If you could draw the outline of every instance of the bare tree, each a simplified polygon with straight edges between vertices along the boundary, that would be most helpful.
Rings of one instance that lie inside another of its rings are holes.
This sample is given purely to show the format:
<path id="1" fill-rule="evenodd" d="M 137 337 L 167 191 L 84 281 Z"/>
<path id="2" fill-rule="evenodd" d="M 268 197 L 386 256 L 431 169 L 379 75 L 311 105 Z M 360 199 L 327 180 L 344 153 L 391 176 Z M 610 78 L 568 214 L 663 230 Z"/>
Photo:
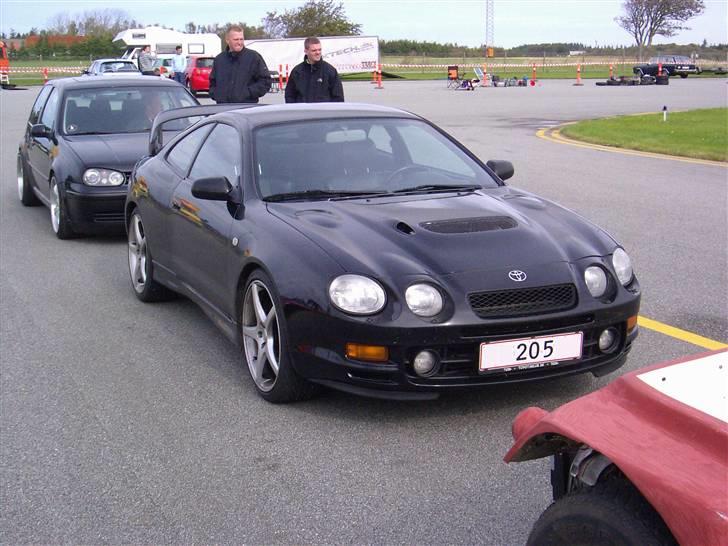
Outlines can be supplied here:
<path id="1" fill-rule="evenodd" d="M 639 49 L 639 59 L 642 60 L 644 46 L 651 46 L 654 36 L 659 35 L 667 37 L 674 36 L 678 31 L 690 28 L 681 24 L 703 12 L 705 8 L 703 0 L 625 0 L 622 6 L 624 14 L 615 18 L 618 24 L 633 36 Z"/>

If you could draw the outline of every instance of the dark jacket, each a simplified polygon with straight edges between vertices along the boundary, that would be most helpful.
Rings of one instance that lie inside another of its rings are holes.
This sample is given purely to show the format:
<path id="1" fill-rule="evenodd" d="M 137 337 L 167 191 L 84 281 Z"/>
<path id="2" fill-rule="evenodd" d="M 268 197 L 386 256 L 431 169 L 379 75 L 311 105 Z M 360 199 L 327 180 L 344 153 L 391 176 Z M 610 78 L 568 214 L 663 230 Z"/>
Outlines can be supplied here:
<path id="1" fill-rule="evenodd" d="M 211 97 L 218 103 L 257 103 L 259 98 L 266 94 L 269 90 L 271 85 L 269 70 L 260 54 L 247 48 L 243 48 L 237 55 L 228 49 L 215 57 L 212 70 L 209 77 L 210 85 L 209 92 Z"/>
<path id="2" fill-rule="evenodd" d="M 337 71 L 332 65 L 322 60 L 313 64 L 309 64 L 304 56 L 304 61 L 293 68 L 285 88 L 285 103 L 344 102 L 343 86 Z"/>

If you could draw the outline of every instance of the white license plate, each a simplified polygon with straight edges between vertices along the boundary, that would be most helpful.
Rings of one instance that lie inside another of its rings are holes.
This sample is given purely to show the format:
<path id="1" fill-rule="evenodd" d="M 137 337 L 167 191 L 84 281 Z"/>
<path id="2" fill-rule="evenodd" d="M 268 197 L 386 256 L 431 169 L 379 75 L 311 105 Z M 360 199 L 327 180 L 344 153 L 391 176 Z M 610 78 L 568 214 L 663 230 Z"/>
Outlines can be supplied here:
<path id="1" fill-rule="evenodd" d="M 493 342 L 480 344 L 480 358 L 479 367 L 480 371 L 484 371 L 501 368 L 527 367 L 530 365 L 577 359 L 582 355 L 583 332 L 571 333 Z"/>

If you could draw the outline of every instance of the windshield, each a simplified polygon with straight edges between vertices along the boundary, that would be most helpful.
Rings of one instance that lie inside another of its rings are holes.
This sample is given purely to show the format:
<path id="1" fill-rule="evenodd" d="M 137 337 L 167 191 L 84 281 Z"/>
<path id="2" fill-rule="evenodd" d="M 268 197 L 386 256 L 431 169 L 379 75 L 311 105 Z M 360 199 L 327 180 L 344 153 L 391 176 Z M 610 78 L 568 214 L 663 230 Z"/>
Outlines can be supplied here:
<path id="1" fill-rule="evenodd" d="M 66 135 L 132 133 L 149 131 L 155 116 L 162 111 L 170 109 L 197 105 L 182 87 L 161 87 L 141 86 L 135 87 L 69 90 L 65 97 L 64 102 L 62 127 Z M 177 120 L 164 127 L 169 130 L 181 130 L 187 127 L 191 121 Z"/>
<path id="2" fill-rule="evenodd" d="M 100 72 L 104 73 L 115 72 L 133 73 L 137 73 L 140 71 L 134 63 L 130 62 L 114 61 L 116 62 L 112 62 L 102 63 L 100 67 Z"/>
<path id="3" fill-rule="evenodd" d="M 322 199 L 362 195 L 390 195 L 395 192 L 431 192 L 468 190 L 485 187 L 498 187 L 497 182 L 475 161 L 450 140 L 428 124 L 419 120 L 388 118 L 367 118 L 311 121 L 270 126 L 258 129 L 254 135 L 257 181 L 262 197 L 271 200 L 279 200 L 287 196 L 303 199 L 317 198 Z"/>

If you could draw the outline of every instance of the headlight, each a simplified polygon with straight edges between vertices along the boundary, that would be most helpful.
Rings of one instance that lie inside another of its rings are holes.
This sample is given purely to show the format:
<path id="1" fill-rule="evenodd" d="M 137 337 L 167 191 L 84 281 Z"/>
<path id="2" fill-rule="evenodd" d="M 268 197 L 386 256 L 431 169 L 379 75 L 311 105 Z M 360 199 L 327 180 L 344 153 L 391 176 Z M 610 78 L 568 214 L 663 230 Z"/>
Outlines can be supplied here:
<path id="1" fill-rule="evenodd" d="M 633 276 L 633 270 L 631 260 L 626 252 L 621 248 L 617 248 L 614 252 L 612 258 L 612 264 L 619 280 L 624 286 L 628 285 L 632 280 Z"/>
<path id="2" fill-rule="evenodd" d="M 348 313 L 360 315 L 372 314 L 380 311 L 386 305 L 386 296 L 383 288 L 376 282 L 369 278 L 358 275 L 347 274 L 340 276 L 333 280 L 329 287 L 329 296 L 333 304 L 338 308 Z"/>
<path id="3" fill-rule="evenodd" d="M 83 175 L 83 181 L 86 185 L 95 186 L 119 186 L 123 184 L 125 180 L 124 174 L 120 172 L 112 170 L 91 168 L 85 171 Z"/>
<path id="4" fill-rule="evenodd" d="M 607 277 L 605 271 L 601 268 L 597 266 L 591 266 L 586 269 L 584 274 L 585 282 L 592 296 L 596 298 L 603 296 L 607 288 Z"/>
<path id="5" fill-rule="evenodd" d="M 417 315 L 427 317 L 431 317 L 440 313 L 443 307 L 443 299 L 441 294 L 437 289 L 430 285 L 426 284 L 414 284 L 407 288 L 405 295 L 406 302 L 411 311 Z"/>

